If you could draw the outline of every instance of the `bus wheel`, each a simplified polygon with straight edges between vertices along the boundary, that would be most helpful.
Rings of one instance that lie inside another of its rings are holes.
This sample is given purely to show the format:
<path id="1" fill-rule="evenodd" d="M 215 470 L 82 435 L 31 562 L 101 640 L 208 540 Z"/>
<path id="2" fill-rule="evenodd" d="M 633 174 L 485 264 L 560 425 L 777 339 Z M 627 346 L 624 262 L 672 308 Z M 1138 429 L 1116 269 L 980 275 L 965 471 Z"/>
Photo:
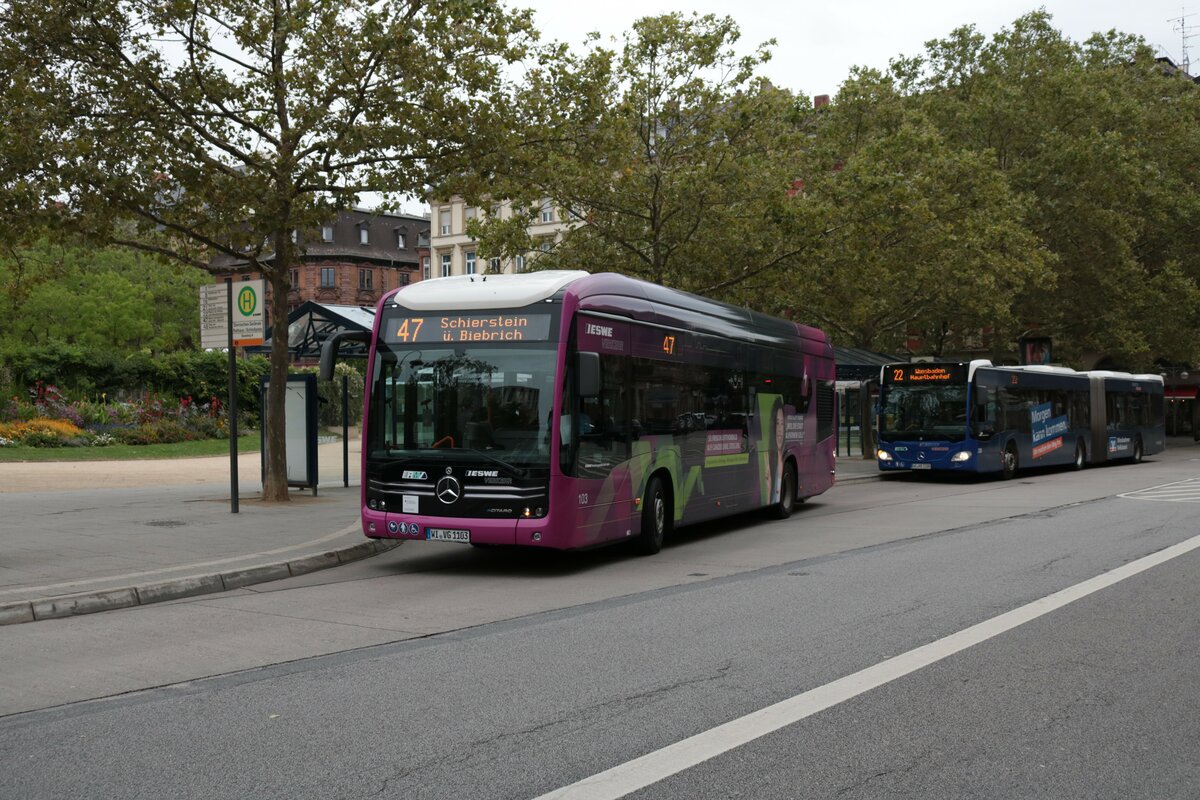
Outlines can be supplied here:
<path id="1" fill-rule="evenodd" d="M 1076 449 L 1075 458 L 1073 464 L 1074 470 L 1082 470 L 1086 464 L 1086 450 L 1082 441 L 1078 441 Z"/>
<path id="2" fill-rule="evenodd" d="M 1016 475 L 1019 465 L 1018 454 L 1015 443 L 1010 441 L 1003 452 L 1002 459 L 1002 477 L 1006 480 L 1012 479 Z"/>
<path id="3" fill-rule="evenodd" d="M 1134 451 L 1131 461 L 1135 464 L 1141 463 L 1143 459 L 1143 446 L 1141 438 L 1139 437 L 1135 440 Z"/>
<path id="4" fill-rule="evenodd" d="M 795 465 L 790 460 L 785 463 L 781 478 L 780 498 L 778 502 L 768 507 L 768 512 L 771 517 L 777 519 L 786 519 L 791 515 L 796 504 L 796 487 L 797 479 Z"/>
<path id="5" fill-rule="evenodd" d="M 635 542 L 635 551 L 644 555 L 652 555 L 658 553 L 670 528 L 672 517 L 668 504 L 668 497 L 661 478 L 654 476 L 648 483 L 642 509 L 641 534 Z"/>

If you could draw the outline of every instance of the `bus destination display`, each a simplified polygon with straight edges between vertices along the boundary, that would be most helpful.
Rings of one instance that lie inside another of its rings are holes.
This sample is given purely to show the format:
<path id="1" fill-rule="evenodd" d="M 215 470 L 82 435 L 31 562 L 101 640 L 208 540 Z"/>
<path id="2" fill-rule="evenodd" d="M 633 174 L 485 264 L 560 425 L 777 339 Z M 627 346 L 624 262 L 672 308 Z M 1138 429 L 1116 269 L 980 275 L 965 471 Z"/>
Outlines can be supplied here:
<path id="1" fill-rule="evenodd" d="M 545 341 L 549 338 L 551 323 L 551 314 L 518 314 L 498 312 L 484 315 L 454 314 L 394 317 L 385 322 L 384 340 L 390 343 L 469 343 L 492 342 Z"/>
<path id="2" fill-rule="evenodd" d="M 946 365 L 912 364 L 900 366 L 888 366 L 885 371 L 885 380 L 895 384 L 951 384 L 964 382 L 966 378 L 966 366 L 959 364 Z"/>

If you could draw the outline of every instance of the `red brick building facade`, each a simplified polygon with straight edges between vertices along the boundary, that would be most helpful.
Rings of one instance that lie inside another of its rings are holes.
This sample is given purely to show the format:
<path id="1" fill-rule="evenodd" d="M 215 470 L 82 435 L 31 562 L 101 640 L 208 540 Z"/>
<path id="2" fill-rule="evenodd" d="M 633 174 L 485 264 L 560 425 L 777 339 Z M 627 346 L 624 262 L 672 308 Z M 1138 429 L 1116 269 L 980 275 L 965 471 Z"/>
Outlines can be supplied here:
<path id="1" fill-rule="evenodd" d="M 422 265 L 429 255 L 429 217 L 395 214 L 357 209 L 339 212 L 337 217 L 313 231 L 297 231 L 296 242 L 299 250 L 296 266 L 292 268 L 288 301 L 289 311 L 310 300 L 323 304 L 352 305 L 374 307 L 385 292 L 421 279 Z M 219 273 L 216 279 L 220 283 L 229 273 L 241 281 L 264 277 L 253 270 L 237 271 L 249 265 L 226 256 L 220 256 L 210 261 L 210 268 Z M 265 302 L 269 313 L 271 292 L 268 284 Z"/>

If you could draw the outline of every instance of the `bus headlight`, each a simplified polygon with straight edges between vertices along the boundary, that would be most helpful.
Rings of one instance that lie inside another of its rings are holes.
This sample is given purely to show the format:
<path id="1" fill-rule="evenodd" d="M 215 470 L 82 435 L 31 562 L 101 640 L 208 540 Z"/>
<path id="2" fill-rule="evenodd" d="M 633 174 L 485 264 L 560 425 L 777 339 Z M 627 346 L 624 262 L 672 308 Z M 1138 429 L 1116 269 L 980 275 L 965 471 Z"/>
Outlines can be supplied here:
<path id="1" fill-rule="evenodd" d="M 883 449 L 879 449 L 877 452 L 877 457 L 879 461 L 892 461 L 892 455 Z"/>
<path id="2" fill-rule="evenodd" d="M 960 451 L 954 454 L 953 454 L 950 460 L 955 463 L 959 463 L 967 461 L 971 458 L 971 453 L 968 451 Z"/>

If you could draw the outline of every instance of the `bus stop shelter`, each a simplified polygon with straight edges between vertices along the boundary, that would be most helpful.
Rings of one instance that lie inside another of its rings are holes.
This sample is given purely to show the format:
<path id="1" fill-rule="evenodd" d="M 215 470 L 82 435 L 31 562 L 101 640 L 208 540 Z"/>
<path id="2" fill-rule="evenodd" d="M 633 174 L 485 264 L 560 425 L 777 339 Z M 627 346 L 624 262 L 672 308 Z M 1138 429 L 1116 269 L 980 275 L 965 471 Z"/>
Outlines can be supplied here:
<path id="1" fill-rule="evenodd" d="M 874 409 L 879 396 L 880 370 L 883 365 L 908 359 L 858 348 L 835 347 L 837 408 L 838 415 L 837 438 L 837 454 L 841 457 L 860 457 L 866 459 L 874 459 Z"/>

